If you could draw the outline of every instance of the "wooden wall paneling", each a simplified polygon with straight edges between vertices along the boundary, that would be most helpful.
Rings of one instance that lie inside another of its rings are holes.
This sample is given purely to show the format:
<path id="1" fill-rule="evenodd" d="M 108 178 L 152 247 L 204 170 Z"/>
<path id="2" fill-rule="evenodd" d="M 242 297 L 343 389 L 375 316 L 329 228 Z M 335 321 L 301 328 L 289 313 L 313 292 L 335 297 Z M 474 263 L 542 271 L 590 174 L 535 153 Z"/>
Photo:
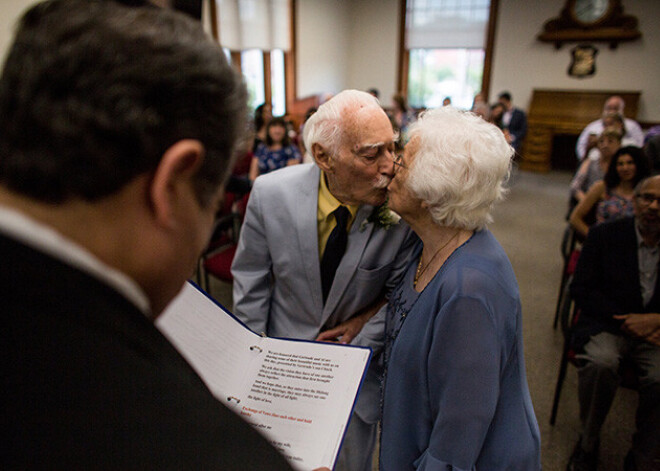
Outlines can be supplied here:
<path id="1" fill-rule="evenodd" d="M 579 135 L 586 125 L 597 119 L 601 116 L 604 102 L 612 95 L 619 95 L 626 101 L 625 114 L 627 118 L 636 118 L 641 93 L 637 91 L 628 91 L 568 90 L 534 89 L 528 116 L 528 131 L 523 147 L 520 168 L 526 170 L 546 172 L 551 170 L 552 145 L 555 135 L 560 134 Z"/>

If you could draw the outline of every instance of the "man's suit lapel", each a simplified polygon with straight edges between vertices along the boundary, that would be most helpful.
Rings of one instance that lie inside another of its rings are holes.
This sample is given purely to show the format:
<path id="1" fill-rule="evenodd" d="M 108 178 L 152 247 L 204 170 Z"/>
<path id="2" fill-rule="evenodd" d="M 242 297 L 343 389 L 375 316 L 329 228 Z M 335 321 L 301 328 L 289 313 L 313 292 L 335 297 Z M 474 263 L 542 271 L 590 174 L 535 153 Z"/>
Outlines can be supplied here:
<path id="1" fill-rule="evenodd" d="M 318 187 L 320 176 L 320 168 L 312 166 L 309 173 L 300 186 L 295 201 L 295 231 L 300 249 L 300 263 L 301 283 L 307 283 L 312 297 L 310 303 L 314 312 L 322 312 L 322 320 L 321 325 L 326 325 L 331 319 L 341 297 L 349 288 L 350 281 L 358 267 L 362 255 L 374 229 L 374 224 L 367 224 L 361 231 L 360 228 L 367 217 L 371 214 L 373 207 L 368 205 L 361 206 L 358 211 L 349 233 L 347 249 L 338 268 L 325 305 L 323 304 L 320 271 L 320 264 L 318 246 L 318 228 L 316 219 L 318 204 Z"/>
<path id="2" fill-rule="evenodd" d="M 301 250 L 299 255 L 301 269 L 302 283 L 306 282 L 309 287 L 308 292 L 312 293 L 311 303 L 314 312 L 323 312 L 323 304 L 320 273 L 320 264 L 318 246 L 318 228 L 317 224 L 318 190 L 320 175 L 320 169 L 315 165 L 310 167 L 310 172 L 301 184 L 300 189 L 297 193 L 295 212 L 295 230 Z M 293 187 L 290 191 L 296 191 Z"/>
<path id="3" fill-rule="evenodd" d="M 334 312 L 337 305 L 342 296 L 349 287 L 349 284 L 358 266 L 367 243 L 374 228 L 374 224 L 368 224 L 361 230 L 362 224 L 372 211 L 374 207 L 367 205 L 363 205 L 358 211 L 349 233 L 348 243 L 346 251 L 337 270 L 336 274 L 323 311 L 324 326 Z"/>
<path id="4" fill-rule="evenodd" d="M 612 269 L 622 270 L 629 278 L 629 286 L 634 287 L 633 294 L 635 297 L 635 303 L 640 306 L 643 306 L 638 258 L 638 244 L 635 227 L 634 218 L 629 218 L 623 231 L 611 250 L 620 250 L 623 255 L 621 265 Z"/>

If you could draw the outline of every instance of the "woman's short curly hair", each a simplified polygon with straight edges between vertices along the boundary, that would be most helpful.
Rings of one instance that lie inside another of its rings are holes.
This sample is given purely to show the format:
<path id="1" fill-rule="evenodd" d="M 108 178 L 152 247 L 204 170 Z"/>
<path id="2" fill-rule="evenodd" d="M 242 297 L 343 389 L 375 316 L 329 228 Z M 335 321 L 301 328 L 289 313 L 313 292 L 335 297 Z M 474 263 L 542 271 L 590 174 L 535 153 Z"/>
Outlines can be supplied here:
<path id="1" fill-rule="evenodd" d="M 461 111 L 451 106 L 425 111 L 409 129 L 409 144 L 413 146 L 415 158 L 411 165 L 406 183 L 413 194 L 427 203 L 432 217 L 436 224 L 474 230 L 482 229 L 492 219 L 490 214 L 494 203 L 502 199 L 506 192 L 504 185 L 510 173 L 514 150 L 507 142 L 501 130 L 473 113 Z"/>

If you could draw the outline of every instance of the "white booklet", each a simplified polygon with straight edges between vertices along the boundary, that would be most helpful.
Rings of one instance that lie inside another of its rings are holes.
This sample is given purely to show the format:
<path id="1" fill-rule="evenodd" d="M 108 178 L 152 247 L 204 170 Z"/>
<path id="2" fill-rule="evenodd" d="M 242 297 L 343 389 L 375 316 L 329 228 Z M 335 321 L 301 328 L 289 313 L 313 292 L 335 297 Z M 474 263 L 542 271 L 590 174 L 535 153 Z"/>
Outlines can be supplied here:
<path id="1" fill-rule="evenodd" d="M 157 320 L 156 325 L 195 369 L 216 397 L 261 432 L 288 460 L 295 469 L 308 471 L 324 466 L 333 469 L 371 354 L 368 348 L 309 341 L 262 337 L 251 331 L 229 312 L 192 284 L 186 283 L 184 289 Z"/>

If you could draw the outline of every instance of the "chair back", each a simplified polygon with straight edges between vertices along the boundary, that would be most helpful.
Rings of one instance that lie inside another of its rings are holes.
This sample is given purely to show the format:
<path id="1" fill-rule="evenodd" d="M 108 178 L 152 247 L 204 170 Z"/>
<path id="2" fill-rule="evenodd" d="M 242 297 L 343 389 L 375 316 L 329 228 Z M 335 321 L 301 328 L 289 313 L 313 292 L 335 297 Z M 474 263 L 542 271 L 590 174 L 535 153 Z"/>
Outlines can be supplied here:
<path id="1" fill-rule="evenodd" d="M 232 283 L 231 267 L 238 243 L 242 223 L 244 218 L 249 197 L 249 192 L 241 195 L 227 192 L 225 198 L 222 209 L 218 214 L 214 231 L 208 246 L 200 260 L 198 274 L 198 278 L 203 284 L 203 288 L 209 290 L 209 275 L 228 283 Z"/>

